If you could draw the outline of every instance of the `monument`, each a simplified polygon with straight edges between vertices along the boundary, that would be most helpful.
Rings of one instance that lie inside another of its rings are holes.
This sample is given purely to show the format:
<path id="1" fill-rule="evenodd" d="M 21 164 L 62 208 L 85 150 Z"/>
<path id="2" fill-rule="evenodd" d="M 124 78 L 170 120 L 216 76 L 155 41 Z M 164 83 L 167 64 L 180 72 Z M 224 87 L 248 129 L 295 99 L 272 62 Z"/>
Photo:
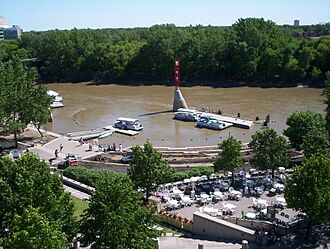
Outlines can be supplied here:
<path id="1" fill-rule="evenodd" d="M 180 62 L 177 58 L 175 61 L 174 70 L 174 82 L 175 88 L 173 106 L 173 111 L 177 111 L 180 108 L 188 108 L 186 103 L 179 88 L 180 84 Z"/>

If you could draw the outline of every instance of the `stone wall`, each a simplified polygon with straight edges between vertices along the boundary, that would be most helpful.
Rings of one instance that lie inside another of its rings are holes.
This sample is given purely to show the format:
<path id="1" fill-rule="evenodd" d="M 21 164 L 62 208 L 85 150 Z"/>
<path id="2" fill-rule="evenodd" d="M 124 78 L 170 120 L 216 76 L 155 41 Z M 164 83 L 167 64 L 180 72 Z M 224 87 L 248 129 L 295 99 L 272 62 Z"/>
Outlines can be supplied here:
<path id="1" fill-rule="evenodd" d="M 193 215 L 193 232 L 200 236 L 206 237 L 217 240 L 222 239 L 231 239 L 239 241 L 245 240 L 250 241 L 255 241 L 255 231 L 229 222 L 221 219 L 204 214 L 196 211 Z"/>

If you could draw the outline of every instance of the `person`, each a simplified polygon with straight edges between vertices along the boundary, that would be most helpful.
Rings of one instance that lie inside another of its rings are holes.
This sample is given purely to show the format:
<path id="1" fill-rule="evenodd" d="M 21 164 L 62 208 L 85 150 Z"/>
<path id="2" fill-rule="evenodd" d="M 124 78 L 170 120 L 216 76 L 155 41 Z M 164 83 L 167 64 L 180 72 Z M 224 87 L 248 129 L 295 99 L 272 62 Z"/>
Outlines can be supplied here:
<path id="1" fill-rule="evenodd" d="M 63 149 L 63 146 L 64 145 L 60 144 L 60 153 Z"/>
<path id="2" fill-rule="evenodd" d="M 80 145 L 82 146 L 84 143 L 82 136 L 79 140 Z"/>
<path id="3" fill-rule="evenodd" d="M 56 160 L 58 157 L 58 149 L 56 149 L 54 153 Z"/>
<path id="4" fill-rule="evenodd" d="M 112 147 L 113 151 L 116 151 L 116 144 L 114 142 Z"/>
<path id="5" fill-rule="evenodd" d="M 123 152 L 122 144 L 119 144 L 119 151 L 122 152 Z"/>

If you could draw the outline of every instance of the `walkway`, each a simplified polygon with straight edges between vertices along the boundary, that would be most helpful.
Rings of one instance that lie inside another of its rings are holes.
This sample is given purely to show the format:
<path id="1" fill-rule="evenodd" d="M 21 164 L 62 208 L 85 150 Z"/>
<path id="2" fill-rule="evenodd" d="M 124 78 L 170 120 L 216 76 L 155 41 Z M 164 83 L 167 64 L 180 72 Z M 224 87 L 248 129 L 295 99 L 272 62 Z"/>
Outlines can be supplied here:
<path id="1" fill-rule="evenodd" d="M 56 149 L 60 152 L 60 147 L 61 143 L 63 145 L 63 149 L 62 150 L 58 155 L 58 160 L 54 160 L 51 164 L 55 164 L 60 162 L 64 160 L 66 154 L 70 153 L 75 154 L 78 158 L 85 159 L 100 154 L 104 153 L 103 152 L 95 151 L 87 151 L 85 150 L 86 146 L 81 146 L 78 141 L 69 140 L 67 137 L 61 136 L 57 138 L 44 145 L 37 145 L 34 147 L 29 148 L 29 151 L 38 154 L 40 159 L 47 161 L 55 157 L 54 153 Z"/>

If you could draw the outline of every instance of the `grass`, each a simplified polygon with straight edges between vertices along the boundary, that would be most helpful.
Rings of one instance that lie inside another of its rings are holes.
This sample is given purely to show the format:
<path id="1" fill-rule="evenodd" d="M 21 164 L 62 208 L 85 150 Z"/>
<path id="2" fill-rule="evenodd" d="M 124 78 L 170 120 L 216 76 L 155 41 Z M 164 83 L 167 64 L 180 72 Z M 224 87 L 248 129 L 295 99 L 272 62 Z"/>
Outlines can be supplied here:
<path id="1" fill-rule="evenodd" d="M 85 211 L 88 207 L 89 203 L 86 201 L 81 200 L 71 195 L 71 199 L 72 199 L 74 204 L 75 210 L 74 214 L 78 219 L 79 221 L 81 218 L 82 213 L 83 215 L 84 209 Z"/>

